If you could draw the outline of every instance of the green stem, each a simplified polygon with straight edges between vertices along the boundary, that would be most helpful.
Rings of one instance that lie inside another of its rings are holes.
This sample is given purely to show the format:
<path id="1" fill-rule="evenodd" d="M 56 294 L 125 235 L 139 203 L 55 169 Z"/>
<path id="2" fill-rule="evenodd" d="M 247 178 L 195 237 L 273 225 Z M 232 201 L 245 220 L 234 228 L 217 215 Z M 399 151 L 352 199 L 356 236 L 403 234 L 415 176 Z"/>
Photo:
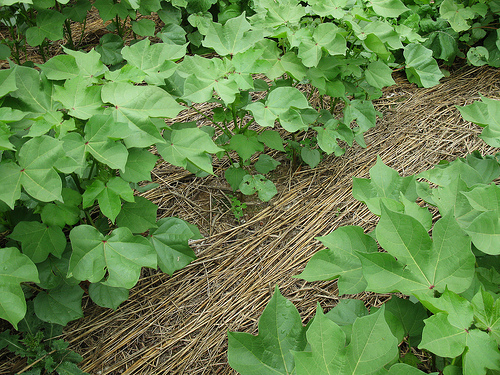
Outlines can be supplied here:
<path id="1" fill-rule="evenodd" d="M 195 110 L 198 114 L 200 114 L 206 119 L 209 121 L 220 130 L 229 137 L 231 137 L 231 133 L 224 123 L 224 128 L 220 126 L 220 125 L 211 118 L 204 113 L 200 111 L 196 108 L 193 106 L 190 107 Z"/>
<path id="2" fill-rule="evenodd" d="M 334 111 L 337 104 L 339 100 L 339 98 L 332 99 L 334 98 L 332 96 L 331 99 L 331 104 L 330 104 L 331 106 L 330 111 L 331 109 L 331 114 L 334 115 Z"/>
<path id="3" fill-rule="evenodd" d="M 87 222 L 94 227 L 96 227 L 96 226 L 89 213 L 87 210 L 84 210 L 85 215 L 87 219 Z"/>
<path id="4" fill-rule="evenodd" d="M 122 32 L 120 27 L 121 23 L 120 25 L 120 20 L 118 15 L 117 14 L 114 21 L 117 31 L 118 35 L 123 38 Z"/>
<path id="5" fill-rule="evenodd" d="M 92 174 L 94 169 L 97 165 L 97 160 L 95 159 L 94 158 L 93 163 L 89 172 L 88 180 L 89 178 L 89 180 L 92 179 Z"/>
<path id="6" fill-rule="evenodd" d="M 68 44 L 70 49 L 75 50 L 75 47 L 73 39 L 72 40 L 71 25 L 69 19 L 66 19 L 64 24 L 66 31 L 66 32 L 68 39 Z"/>
<path id="7" fill-rule="evenodd" d="M 86 28 L 87 18 L 84 19 L 84 20 L 82 29 L 80 38 L 78 42 L 78 45 L 82 45 L 81 44 L 83 40 L 84 34 Z"/>
<path id="8" fill-rule="evenodd" d="M 79 177 L 74 172 L 70 174 L 76 186 L 79 191 L 80 194 L 83 194 L 85 192 L 83 188 L 81 186 Z"/>
<path id="9" fill-rule="evenodd" d="M 243 132 L 248 129 L 249 126 L 254 122 L 255 122 L 255 120 L 253 117 L 241 130 L 241 132 Z"/>
<path id="10" fill-rule="evenodd" d="M 234 130 L 236 134 L 239 134 L 241 132 L 237 122 L 236 110 L 236 106 L 234 101 L 231 105 L 231 109 L 233 120 L 234 126 Z"/>

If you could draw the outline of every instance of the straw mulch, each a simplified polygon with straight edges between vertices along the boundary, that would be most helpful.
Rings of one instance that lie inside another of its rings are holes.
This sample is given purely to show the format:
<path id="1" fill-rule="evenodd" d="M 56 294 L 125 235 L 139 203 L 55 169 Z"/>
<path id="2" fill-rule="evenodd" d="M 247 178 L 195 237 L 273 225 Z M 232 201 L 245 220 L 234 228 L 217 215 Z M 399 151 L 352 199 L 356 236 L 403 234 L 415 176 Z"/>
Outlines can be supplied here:
<path id="1" fill-rule="evenodd" d="M 323 247 L 316 237 L 328 234 L 339 226 L 360 225 L 367 230 L 372 230 L 378 220 L 364 206 L 352 198 L 352 177 L 368 177 L 368 171 L 375 164 L 377 154 L 388 165 L 406 176 L 428 169 L 443 159 L 452 160 L 478 149 L 482 153 L 496 152 L 477 137 L 482 129 L 462 120 L 455 105 L 463 105 L 479 99 L 479 94 L 500 98 L 500 71 L 489 67 L 476 68 L 464 67 L 437 86 L 429 89 L 418 89 L 400 76 L 396 86 L 387 89 L 375 106 L 384 114 L 377 126 L 365 135 L 368 148 L 352 147 L 341 157 L 328 157 L 315 169 L 293 167 L 284 159 L 274 179 L 280 193 L 267 204 L 251 199 L 244 222 L 237 223 L 229 212 L 227 195 L 230 191 L 221 177 L 195 178 L 189 173 L 165 164 L 158 165 L 153 176 L 160 187 L 144 195 L 160 206 L 159 216 L 177 216 L 198 225 L 206 238 L 192 242 L 199 259 L 171 276 L 147 269 L 127 301 L 115 312 L 95 306 L 86 298 L 85 318 L 68 325 L 65 338 L 85 359 L 80 368 L 92 374 L 235 374 L 227 363 L 227 331 L 243 331 L 256 334 L 258 320 L 276 284 L 286 298 L 292 300 L 306 323 L 313 315 L 318 301 L 327 312 L 344 296 L 338 296 L 336 281 L 308 283 L 292 277 L 300 273 L 312 255 Z M 368 306 L 378 306 L 390 296 L 365 293 L 357 296 Z M 196 113 L 184 113 L 182 118 L 199 118 Z M 216 172 L 220 177 L 224 171 L 216 167 Z"/>

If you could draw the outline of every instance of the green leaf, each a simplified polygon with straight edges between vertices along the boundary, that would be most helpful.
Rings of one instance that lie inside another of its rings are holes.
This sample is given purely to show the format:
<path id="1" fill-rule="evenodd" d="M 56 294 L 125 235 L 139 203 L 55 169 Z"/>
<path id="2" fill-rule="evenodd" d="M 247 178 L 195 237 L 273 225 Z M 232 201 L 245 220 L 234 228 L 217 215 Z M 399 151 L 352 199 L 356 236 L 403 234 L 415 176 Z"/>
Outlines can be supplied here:
<path id="1" fill-rule="evenodd" d="M 34 263 L 38 263 L 42 262 L 47 258 L 49 254 L 52 254 L 59 258 L 60 258 L 66 246 L 66 238 L 61 228 L 57 226 L 50 226 L 34 221 L 22 221 L 16 225 L 9 237 L 17 241 L 21 242 L 23 253 L 29 257 Z"/>
<path id="2" fill-rule="evenodd" d="M 121 54 L 121 50 L 124 45 L 123 39 L 119 36 L 115 34 L 109 33 L 104 35 L 100 38 L 99 43 L 94 49 L 100 54 L 100 59 L 104 64 L 109 65 L 114 65 L 119 63 L 123 61 L 123 58 Z"/>
<path id="3" fill-rule="evenodd" d="M 310 149 L 312 148 L 306 146 L 301 148 L 300 156 L 303 161 L 311 168 L 314 168 L 320 163 L 321 159 L 321 155 L 318 149 Z"/>
<path id="4" fill-rule="evenodd" d="M 441 4 L 439 11 L 442 18 L 448 21 L 454 30 L 454 31 L 459 32 L 464 31 L 469 29 L 470 27 L 467 21 L 476 17 L 475 13 L 470 7 L 466 7 L 462 4 L 451 0 L 444 0 Z"/>
<path id="5" fill-rule="evenodd" d="M 378 249 L 376 242 L 369 236 L 363 233 L 363 228 L 355 226 L 346 226 L 338 228 L 326 236 L 316 238 L 320 240 L 327 249 L 318 252 L 310 259 L 302 273 L 296 276 L 308 281 L 331 280 L 338 278 L 337 284 L 339 290 L 339 294 L 353 294 L 363 292 L 367 284 L 363 277 L 361 262 L 356 254 L 356 250 L 367 253 L 376 253 Z"/>
<path id="6" fill-rule="evenodd" d="M 414 303 L 407 299 L 397 298 L 393 296 L 390 301 L 385 304 L 386 311 L 392 313 L 399 321 L 402 325 L 404 332 L 404 336 L 409 335 L 409 343 L 413 346 L 418 345 L 421 339 L 422 332 L 424 325 L 424 319 L 428 318 L 427 312 L 423 306 L 419 303 Z"/>
<path id="7" fill-rule="evenodd" d="M 158 206 L 151 202 L 147 199 L 136 195 L 135 202 L 128 202 L 124 204 L 116 219 L 116 224 L 120 227 L 127 227 L 133 233 L 141 233 L 145 232 L 149 229 L 157 227 L 156 222 L 156 218 Z"/>
<path id="8" fill-rule="evenodd" d="M 155 252 L 148 240 L 140 236 L 133 236 L 129 229 L 124 227 L 115 229 L 110 235 L 104 236 L 96 228 L 86 225 L 82 225 L 72 228 L 70 238 L 73 251 L 67 276 L 72 276 L 79 280 L 87 280 L 91 282 L 98 282 L 108 275 L 104 285 L 129 289 L 133 287 L 138 281 L 142 267 L 156 268 L 157 264 Z"/>
<path id="9" fill-rule="evenodd" d="M 461 230 L 453 216 L 449 215 L 437 221 L 434 227 L 432 240 L 426 230 L 414 217 L 390 211 L 383 205 L 381 218 L 376 229 L 376 235 L 380 245 L 389 253 L 382 253 L 366 254 L 358 251 L 363 267 L 363 274 L 368 283 L 367 289 L 381 293 L 396 291 L 406 294 L 417 293 L 431 294 L 436 290 L 442 293 L 446 288 L 457 293 L 465 291 L 470 285 L 473 279 L 475 258 L 470 247 L 470 238 Z"/>
<path id="10" fill-rule="evenodd" d="M 88 86 L 86 79 L 78 77 L 73 79 L 67 80 L 63 86 L 56 86 L 55 88 L 54 99 L 62 103 L 63 107 L 68 110 L 68 114 L 79 119 L 87 120 L 94 115 L 103 113 L 103 103 L 101 99 L 101 90 L 102 86 Z"/>
<path id="11" fill-rule="evenodd" d="M 47 322 L 64 326 L 69 322 L 83 317 L 83 313 L 81 304 L 84 291 L 79 285 L 69 285 L 63 284 L 58 287 L 45 292 L 46 291 L 38 293 L 34 300 L 34 304 L 35 312 L 38 318 Z"/>
<path id="12" fill-rule="evenodd" d="M 274 121 L 282 116 L 292 107 L 300 109 L 306 109 L 311 108 L 305 96 L 297 89 L 293 87 L 278 87 L 269 93 L 264 103 L 260 102 L 253 102 L 246 106 L 246 109 L 250 111 L 259 125 L 266 127 L 274 127 Z"/>
<path id="13" fill-rule="evenodd" d="M 73 56 L 69 55 L 57 55 L 48 60 L 47 62 L 42 65 L 37 65 L 47 78 L 51 80 L 70 80 L 68 79 L 79 77 L 79 73 L 77 64 L 76 60 Z"/>
<path id="14" fill-rule="evenodd" d="M 311 347 L 311 352 L 294 352 L 296 363 L 297 375 L 308 374 L 363 374 L 381 372 L 385 366 L 398 356 L 397 340 L 393 335 L 385 319 L 383 307 L 378 311 L 371 315 L 359 318 L 353 323 L 351 342 L 345 347 L 346 337 L 342 330 L 334 323 L 323 315 L 319 307 L 313 322 L 307 332 L 307 339 Z"/>
<path id="15" fill-rule="evenodd" d="M 257 134 L 250 133 L 248 134 L 236 134 L 232 136 L 229 144 L 229 148 L 237 152 L 242 159 L 244 161 L 248 159 L 253 155 L 258 152 L 264 151 L 264 145 L 258 139 Z"/>
<path id="16" fill-rule="evenodd" d="M 312 127 L 318 132 L 317 138 L 318 144 L 322 150 L 329 155 L 333 153 L 337 156 L 343 155 L 345 151 L 338 143 L 338 139 L 345 141 L 348 144 L 352 146 L 354 138 L 352 130 L 344 124 L 334 119 L 329 120 L 322 126 Z"/>
<path id="17" fill-rule="evenodd" d="M 172 130 L 166 144 L 157 144 L 158 151 L 164 160 L 174 165 L 186 168 L 188 163 L 191 163 L 203 171 L 213 174 L 212 159 L 210 153 L 214 154 L 224 150 L 216 146 L 208 134 L 199 128 L 184 128 L 186 129 Z"/>
<path id="18" fill-rule="evenodd" d="M 238 167 L 231 165 L 230 167 L 226 169 L 224 176 L 226 180 L 229 184 L 234 192 L 235 191 L 239 188 L 240 183 L 241 183 L 244 176 L 248 174 L 249 173 L 238 165 Z"/>
<path id="19" fill-rule="evenodd" d="M 177 270 L 184 268 L 188 264 L 197 258 L 195 254 L 188 244 L 188 240 L 200 238 L 199 232 L 194 232 L 192 227 L 184 221 L 177 218 L 172 217 L 170 218 L 162 219 L 158 221 L 158 228 L 150 230 L 150 240 L 157 254 L 158 260 L 158 264 L 161 270 L 171 275 Z"/>
<path id="20" fill-rule="evenodd" d="M 21 197 L 21 168 L 13 162 L 9 161 L 6 162 L 4 161 L 0 163 L 0 175 L 3 177 L 0 181 L 0 199 L 8 205 L 12 209 L 14 209 L 15 201 Z"/>
<path id="21" fill-rule="evenodd" d="M 157 37 L 161 38 L 164 43 L 174 46 L 177 45 L 182 46 L 186 44 L 186 31 L 178 24 L 168 23 L 162 28 L 161 32 L 157 34 Z"/>
<path id="22" fill-rule="evenodd" d="M 20 283 L 25 282 L 39 282 L 37 269 L 33 262 L 25 255 L 21 254 L 18 249 L 11 247 L 1 248 L 0 255 L 0 264 L 2 265 L 0 273 L 0 318 L 7 320 L 17 329 L 17 325 L 23 318 L 27 310 L 25 298 Z"/>
<path id="23" fill-rule="evenodd" d="M 93 49 L 88 52 L 75 51 L 63 47 L 64 52 L 74 57 L 78 68 L 78 76 L 84 78 L 87 82 L 92 83 L 96 83 L 99 81 L 99 77 L 105 73 L 109 69 L 103 63 L 100 59 L 101 55 L 97 51 Z"/>
<path id="24" fill-rule="evenodd" d="M 9 150 L 13 151 L 15 150 L 14 145 L 10 142 L 10 138 L 13 134 L 10 129 L 8 125 L 3 122 L 0 121 L 0 151 Z"/>
<path id="25" fill-rule="evenodd" d="M 480 136 L 487 144 L 493 147 L 500 147 L 500 122 L 499 118 L 500 114 L 500 101 L 483 97 L 482 98 L 482 102 L 477 101 L 470 105 L 458 108 L 464 120 L 473 122 L 485 128 Z"/>
<path id="26" fill-rule="evenodd" d="M 356 121 L 357 125 L 358 125 L 361 132 L 365 132 L 372 128 L 376 126 L 376 116 L 381 115 L 380 112 L 376 111 L 371 100 L 362 100 L 356 99 L 349 101 L 344 110 L 344 116 L 343 123 L 349 126 L 352 121 Z M 366 146 L 360 145 L 364 147 Z"/>
<path id="27" fill-rule="evenodd" d="M 279 132 L 272 130 L 264 130 L 263 132 L 258 135 L 258 140 L 263 143 L 270 148 L 275 150 L 282 151 L 284 152 L 285 150 L 283 146 L 283 141 L 279 133 Z"/>
<path id="28" fill-rule="evenodd" d="M 26 30 L 26 41 L 31 46 L 39 46 L 43 42 L 45 38 L 54 41 L 64 38 L 63 25 L 66 18 L 63 14 L 51 9 L 44 9 L 38 11 L 36 18 L 36 26 L 31 27 Z"/>
<path id="29" fill-rule="evenodd" d="M 119 177 L 113 177 L 105 184 L 99 180 L 95 180 L 91 185 L 87 186 L 86 190 L 83 195 L 83 209 L 92 205 L 97 198 L 101 212 L 113 222 L 121 209 L 121 198 L 128 202 L 134 202 L 133 192 L 128 183 Z"/>
<path id="30" fill-rule="evenodd" d="M 100 283 L 93 283 L 89 285 L 89 296 L 97 305 L 115 310 L 117 309 L 122 302 L 126 301 L 129 297 L 129 290 L 125 288 L 113 287 Z"/>
<path id="31" fill-rule="evenodd" d="M 156 25 L 154 21 L 149 19 L 141 18 L 143 19 L 141 19 L 137 21 L 132 21 L 131 24 L 133 32 L 141 36 L 154 36 L 155 32 L 155 27 Z"/>
<path id="32" fill-rule="evenodd" d="M 389 17 L 394 18 L 398 17 L 403 13 L 409 10 L 400 0 L 370 0 L 369 4 L 373 7 L 373 9 L 377 15 L 384 17 Z"/>
<path id="33" fill-rule="evenodd" d="M 213 22 L 208 25 L 205 38 L 202 43 L 205 47 L 214 49 L 221 56 L 233 55 L 244 51 L 250 48 L 257 42 L 263 38 L 263 31 L 258 29 L 250 32 L 251 26 L 246 19 L 244 11 L 239 17 L 231 18 L 223 25 Z"/>
<path id="34" fill-rule="evenodd" d="M 389 370 L 388 375 L 418 375 L 427 374 L 417 368 L 412 366 L 405 363 L 397 363 L 393 365 L 392 365 L 390 369 Z M 433 372 L 432 375 L 439 375 L 439 373 L 437 372 Z M 444 373 L 446 375 L 447 375 L 445 371 Z"/>
<path id="35" fill-rule="evenodd" d="M 444 76 L 440 70 L 435 59 L 432 56 L 432 51 L 419 44 L 411 43 L 404 48 L 404 55 L 406 63 L 406 73 L 409 81 L 416 84 L 420 87 L 426 87 L 426 88 L 434 86 L 438 84 L 440 79 Z"/>
<path id="36" fill-rule="evenodd" d="M 327 17 L 335 19 L 342 19 L 346 12 L 343 8 L 345 8 L 347 4 L 347 0 L 309 0 L 308 2 L 314 12 L 318 15 L 322 17 Z"/>
<path id="37" fill-rule="evenodd" d="M 9 93 L 17 90 L 16 79 L 15 70 L 11 69 L 0 70 L 0 97 L 2 97 L 8 94 Z"/>
<path id="38" fill-rule="evenodd" d="M 395 82 L 392 77 L 392 69 L 385 64 L 381 61 L 377 60 L 378 61 L 371 62 L 367 67 L 365 71 L 365 77 L 367 82 L 371 85 L 377 88 L 381 89 L 385 87 L 391 86 L 395 84 Z"/>
<path id="39" fill-rule="evenodd" d="M 277 166 L 281 164 L 281 163 L 274 159 L 270 156 L 266 154 L 260 154 L 259 157 L 258 161 L 256 162 L 254 166 L 257 172 L 261 173 L 262 174 L 266 174 L 275 169 L 276 169 Z"/>
<path id="40" fill-rule="evenodd" d="M 377 163 L 370 170 L 370 179 L 358 178 L 353 178 L 353 188 L 352 192 L 355 199 L 365 203 L 369 207 L 370 211 L 379 216 L 381 215 L 381 205 L 382 201 L 386 205 L 390 204 L 389 200 L 399 201 L 401 193 L 411 201 L 415 201 L 417 197 L 415 178 L 414 176 L 400 177 L 398 172 L 387 166 L 383 162 L 381 158 L 377 155 Z"/>
<path id="41" fill-rule="evenodd" d="M 147 38 L 131 46 L 125 46 L 122 50 L 122 55 L 130 65 L 136 67 L 147 75 L 145 81 L 150 84 L 157 85 L 163 85 L 166 78 L 170 77 L 175 72 L 177 65 L 173 62 L 185 56 L 187 44 L 177 46 L 163 43 L 159 43 L 151 45 Z"/>
<path id="42" fill-rule="evenodd" d="M 120 175 L 124 180 L 137 183 L 141 181 L 151 181 L 151 172 L 155 166 L 158 158 L 157 156 L 153 154 L 148 150 L 137 148 L 128 149 L 128 154 L 127 162 L 125 166 L 125 170 L 120 171 Z"/>
<path id="43" fill-rule="evenodd" d="M 234 332 L 228 332 L 228 360 L 231 367 L 242 374 L 252 375 L 291 374 L 295 368 L 294 362 L 293 351 L 302 351 L 306 345 L 305 329 L 302 325 L 300 316 L 294 305 L 282 296 L 276 286 L 274 294 L 264 310 L 259 320 L 259 336 L 254 336 L 248 333 Z"/>
<path id="44" fill-rule="evenodd" d="M 48 81 L 46 77 L 38 72 L 34 69 L 20 66 L 15 66 L 14 70 L 16 83 L 18 89 L 10 93 L 10 96 L 19 99 L 19 108 L 25 112 L 30 112 L 27 118 L 36 118 L 48 112 L 57 110 L 61 106 L 53 98 L 54 85 Z"/>
<path id="45" fill-rule="evenodd" d="M 43 136 L 34 138 L 24 144 L 19 151 L 18 158 L 20 166 L 19 174 L 20 182 L 27 193 L 36 199 L 44 202 L 48 202 L 56 200 L 62 200 L 61 193 L 62 185 L 61 178 L 53 167 L 56 162 L 62 155 L 62 144 L 57 140 L 48 136 Z M 18 182 L 15 182 L 15 186 L 18 186 Z M 15 181 L 10 180 L 11 183 Z"/>
<path id="46" fill-rule="evenodd" d="M 113 104 L 110 111 L 116 121 L 129 123 L 137 125 L 147 117 L 162 117 L 175 118 L 182 108 L 168 93 L 158 87 L 152 86 L 135 86 L 131 84 L 119 82 L 120 83 L 108 83 L 103 86 L 101 94 L 103 102 Z"/>
<path id="47" fill-rule="evenodd" d="M 431 33 L 428 38 L 423 45 L 433 51 L 433 56 L 437 59 L 445 60 L 447 63 L 451 64 L 459 52 L 458 44 L 455 38 L 448 31 L 439 30 Z"/>
<path id="48" fill-rule="evenodd" d="M 475 296 L 473 297 L 471 302 L 474 313 L 475 322 L 475 326 L 480 329 L 487 331 L 496 341 L 500 346 L 500 298 L 494 299 L 491 294 L 485 291 L 481 288 Z"/>
<path id="49" fill-rule="evenodd" d="M 265 202 L 269 201 L 273 196 L 277 194 L 276 188 L 272 181 L 269 180 L 260 174 L 255 175 L 245 175 L 240 183 L 239 188 L 242 193 L 246 195 L 251 195 L 257 192 L 259 199 Z"/>

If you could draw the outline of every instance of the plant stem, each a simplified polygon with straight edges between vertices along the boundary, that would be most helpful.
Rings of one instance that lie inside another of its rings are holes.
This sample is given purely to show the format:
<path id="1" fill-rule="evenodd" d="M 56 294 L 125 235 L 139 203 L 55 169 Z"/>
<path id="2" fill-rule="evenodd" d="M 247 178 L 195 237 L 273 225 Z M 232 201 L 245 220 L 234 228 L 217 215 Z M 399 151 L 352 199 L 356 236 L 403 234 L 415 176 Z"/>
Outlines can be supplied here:
<path id="1" fill-rule="evenodd" d="M 196 108 L 193 106 L 190 107 L 195 110 L 198 114 L 200 114 L 206 119 L 209 121 L 220 130 L 229 137 L 231 137 L 231 134 L 228 128 L 227 128 L 224 123 L 224 128 L 222 127 L 216 122 L 211 118 L 204 113 L 200 111 Z"/>
<path id="2" fill-rule="evenodd" d="M 241 130 L 241 132 L 243 132 L 248 129 L 249 126 L 254 122 L 255 122 L 255 120 L 253 117 Z"/>
<path id="3" fill-rule="evenodd" d="M 234 130 L 236 134 L 239 134 L 241 132 L 237 122 L 236 110 L 236 106 L 234 101 L 231 105 L 231 109 L 233 120 L 234 126 Z"/>

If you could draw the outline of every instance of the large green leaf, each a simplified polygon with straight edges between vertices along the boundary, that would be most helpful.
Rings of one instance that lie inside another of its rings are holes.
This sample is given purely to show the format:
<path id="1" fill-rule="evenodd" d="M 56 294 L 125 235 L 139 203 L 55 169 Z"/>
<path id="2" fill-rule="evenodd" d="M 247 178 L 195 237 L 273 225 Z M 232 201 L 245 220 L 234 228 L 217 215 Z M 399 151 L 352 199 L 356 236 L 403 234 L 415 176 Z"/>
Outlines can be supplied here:
<path id="1" fill-rule="evenodd" d="M 370 0 L 369 3 L 373 8 L 374 11 L 380 16 L 385 17 L 389 17 L 393 18 L 397 17 L 408 10 L 410 10 L 399 0 Z"/>
<path id="2" fill-rule="evenodd" d="M 186 51 L 186 44 L 182 45 L 174 45 L 162 43 L 158 43 L 151 45 L 147 38 L 131 46 L 126 46 L 121 50 L 122 55 L 127 61 L 129 65 L 136 67 L 146 74 L 145 81 L 150 84 L 157 85 L 163 85 L 166 78 L 170 77 L 175 71 L 177 66 L 174 62 L 184 56 Z"/>
<path id="3" fill-rule="evenodd" d="M 338 278 L 338 283 L 339 294 L 353 294 L 363 292 L 367 284 L 363 277 L 361 262 L 357 256 L 356 251 L 371 253 L 377 252 L 378 248 L 376 242 L 369 236 L 363 233 L 363 228 L 355 226 L 345 226 L 338 228 L 334 231 L 326 236 L 317 238 L 328 248 L 315 253 L 309 261 L 303 272 L 296 277 L 309 281 L 328 280 Z"/>
<path id="4" fill-rule="evenodd" d="M 21 193 L 20 188 L 22 185 L 28 194 L 37 199 L 44 202 L 48 202 L 56 200 L 62 200 L 61 194 L 62 184 L 61 179 L 53 166 L 59 158 L 63 155 L 61 142 L 49 136 L 40 136 L 32 139 L 26 142 L 21 148 L 18 155 L 19 165 L 9 162 L 0 163 L 0 169 L 3 177 L 0 181 L 0 198 L 13 209 L 15 200 L 19 199 Z"/>
<path id="5" fill-rule="evenodd" d="M 377 88 L 381 89 L 385 87 L 394 85 L 395 83 L 392 77 L 392 69 L 380 60 L 378 60 L 370 63 L 365 71 L 365 77 L 367 82 L 371 85 Z"/>
<path id="6" fill-rule="evenodd" d="M 221 56 L 233 55 L 244 51 L 250 48 L 257 42 L 263 38 L 263 34 L 262 30 L 251 30 L 251 26 L 246 19 L 244 11 L 239 17 L 231 18 L 223 25 L 212 22 L 208 25 L 205 38 L 202 43 L 204 47 L 212 48 Z"/>
<path id="7" fill-rule="evenodd" d="M 434 227 L 432 240 L 428 235 L 427 231 L 418 220 L 408 215 L 390 211 L 383 205 L 381 218 L 376 229 L 377 241 L 388 253 L 379 253 L 369 254 L 358 252 L 363 266 L 363 274 L 368 283 L 367 289 L 381 293 L 399 291 L 405 294 L 416 292 L 428 294 L 434 294 L 434 289 L 442 293 L 446 288 L 457 293 L 465 291 L 470 285 L 473 279 L 475 258 L 471 250 L 470 239 L 460 228 L 452 215 L 448 215 L 437 221 Z"/>
<path id="8" fill-rule="evenodd" d="M 59 258 L 60 258 L 66 247 L 66 238 L 60 226 L 49 226 L 36 221 L 20 221 L 15 227 L 9 237 L 21 243 L 23 253 L 29 257 L 34 263 L 38 263 L 42 262 L 47 258 L 49 254 L 52 254 Z"/>
<path id="9" fill-rule="evenodd" d="M 436 61 L 432 56 L 432 51 L 426 48 L 422 44 L 411 43 L 404 48 L 404 55 L 406 63 L 406 73 L 409 81 L 416 84 L 421 87 L 431 87 L 437 85 L 440 79 L 444 76 L 441 72 Z"/>
<path id="10" fill-rule="evenodd" d="M 68 113 L 72 116 L 81 119 L 86 120 L 96 114 L 101 114 L 103 111 L 103 103 L 101 99 L 101 90 L 102 86 L 89 86 L 85 78 L 78 77 L 65 82 L 64 86 L 56 86 L 55 88 L 54 99 L 62 103 L 63 107 L 68 110 Z"/>
<path id="11" fill-rule="evenodd" d="M 72 285 L 62 284 L 56 288 L 38 293 L 34 300 L 34 306 L 37 317 L 44 321 L 65 326 L 69 322 L 83 317 L 83 313 L 81 304 L 84 291 L 79 285 Z"/>
<path id="12" fill-rule="evenodd" d="M 100 81 L 99 77 L 109 70 L 103 63 L 100 59 L 100 54 L 93 49 L 88 52 L 76 51 L 69 49 L 63 47 L 64 52 L 74 57 L 78 68 L 78 76 L 85 79 L 89 83 L 96 83 Z"/>
<path id="13" fill-rule="evenodd" d="M 31 46 L 39 46 L 46 38 L 52 41 L 55 41 L 64 38 L 63 25 L 66 17 L 61 13 L 51 9 L 43 9 L 38 11 L 36 18 L 36 26 L 31 27 L 26 30 L 26 41 Z"/>
<path id="14" fill-rule="evenodd" d="M 48 112 L 59 109 L 60 105 L 53 97 L 54 91 L 54 86 L 52 82 L 48 81 L 46 77 L 34 69 L 20 66 L 15 66 L 14 71 L 16 83 L 18 89 L 10 93 L 10 96 L 19 99 L 18 107 L 25 112 L 30 112 L 29 118 L 36 118 Z"/>
<path id="15" fill-rule="evenodd" d="M 487 331 L 496 341 L 500 346 L 500 298 L 494 299 L 492 295 L 481 288 L 471 301 L 475 320 L 475 326 L 480 329 Z"/>
<path id="16" fill-rule="evenodd" d="M 17 90 L 16 79 L 15 70 L 11 69 L 5 69 L 0 71 L 0 97 L 2 97 L 11 92 Z"/>
<path id="17" fill-rule="evenodd" d="M 302 325 L 300 316 L 294 305 L 280 294 L 277 287 L 273 296 L 267 305 L 259 320 L 259 336 L 254 336 L 248 333 L 234 332 L 228 332 L 228 360 L 231 367 L 242 374 L 249 375 L 264 375 L 289 374 L 293 373 L 295 365 L 293 351 L 303 351 L 306 345 L 305 329 Z"/>
<path id="18" fill-rule="evenodd" d="M 147 239 L 140 236 L 133 236 L 129 229 L 124 227 L 115 229 L 110 235 L 104 236 L 96 228 L 86 225 L 82 225 L 72 228 L 70 238 L 73 251 L 67 276 L 72 276 L 79 280 L 87 280 L 91 282 L 99 282 L 107 275 L 106 280 L 103 284 L 113 287 L 132 288 L 138 281 L 142 267 L 156 268 L 157 264 L 155 251 Z"/>
<path id="19" fill-rule="evenodd" d="M 482 102 L 477 101 L 469 105 L 462 107 L 458 107 L 459 110 L 463 118 L 467 121 L 471 121 L 484 128 L 480 137 L 488 144 L 493 147 L 500 147 L 500 101 L 483 97 L 482 98 Z"/>
<path id="20" fill-rule="evenodd" d="M 120 82 L 111 82 L 103 86 L 101 96 L 103 102 L 114 104 L 108 110 L 116 121 L 130 123 L 136 125 L 148 117 L 164 117 L 173 118 L 183 109 L 166 91 L 154 86 L 135 86 L 132 84 Z"/>
<path id="21" fill-rule="evenodd" d="M 352 328 L 352 335 L 350 343 L 346 346 L 346 338 L 344 332 L 334 323 L 326 317 L 318 306 L 314 320 L 307 332 L 307 339 L 311 347 L 311 352 L 294 352 L 296 364 L 297 375 L 333 374 L 337 375 L 380 373 L 386 365 L 398 357 L 397 340 L 393 335 L 385 319 L 384 306 L 374 314 L 356 319 Z"/>
<path id="22" fill-rule="evenodd" d="M 149 150 L 138 148 L 132 148 L 128 150 L 129 155 L 125 166 L 125 170 L 120 171 L 120 176 L 127 181 L 137 183 L 141 181 L 151 181 L 151 172 L 155 166 L 158 157 L 150 152 Z"/>
<path id="23" fill-rule="evenodd" d="M 79 71 L 78 66 L 74 57 L 70 55 L 57 55 L 48 60 L 47 62 L 42 65 L 38 65 L 38 66 L 48 79 L 53 80 L 70 80 L 68 79 L 79 77 Z"/>
<path id="24" fill-rule="evenodd" d="M 199 128 L 187 128 L 183 129 L 173 129 L 166 144 L 157 144 L 158 151 L 164 160 L 174 165 L 186 168 L 188 162 L 193 164 L 200 169 L 209 173 L 213 173 L 212 160 L 211 155 L 224 150 L 216 146 L 208 134 Z"/>
<path id="25" fill-rule="evenodd" d="M 188 240 L 201 238 L 199 231 L 195 230 L 191 225 L 180 219 L 172 217 L 158 220 L 158 228 L 150 231 L 150 240 L 157 253 L 158 261 L 158 265 L 162 271 L 172 275 L 175 271 L 183 268 L 197 258 L 195 254 L 188 244 Z"/>
<path id="26" fill-rule="evenodd" d="M 17 248 L 10 247 L 0 249 L 0 263 L 2 266 L 0 273 L 0 318 L 7 320 L 17 329 L 17 325 L 23 318 L 27 310 L 26 305 L 25 296 L 19 283 L 26 282 L 39 282 L 37 269 L 34 263 L 25 255 L 21 254 Z"/>
<path id="27" fill-rule="evenodd" d="M 327 17 L 336 19 L 340 19 L 344 16 L 346 12 L 343 8 L 345 8 L 347 4 L 348 0 L 309 0 L 308 3 L 316 14 L 322 17 Z"/>

